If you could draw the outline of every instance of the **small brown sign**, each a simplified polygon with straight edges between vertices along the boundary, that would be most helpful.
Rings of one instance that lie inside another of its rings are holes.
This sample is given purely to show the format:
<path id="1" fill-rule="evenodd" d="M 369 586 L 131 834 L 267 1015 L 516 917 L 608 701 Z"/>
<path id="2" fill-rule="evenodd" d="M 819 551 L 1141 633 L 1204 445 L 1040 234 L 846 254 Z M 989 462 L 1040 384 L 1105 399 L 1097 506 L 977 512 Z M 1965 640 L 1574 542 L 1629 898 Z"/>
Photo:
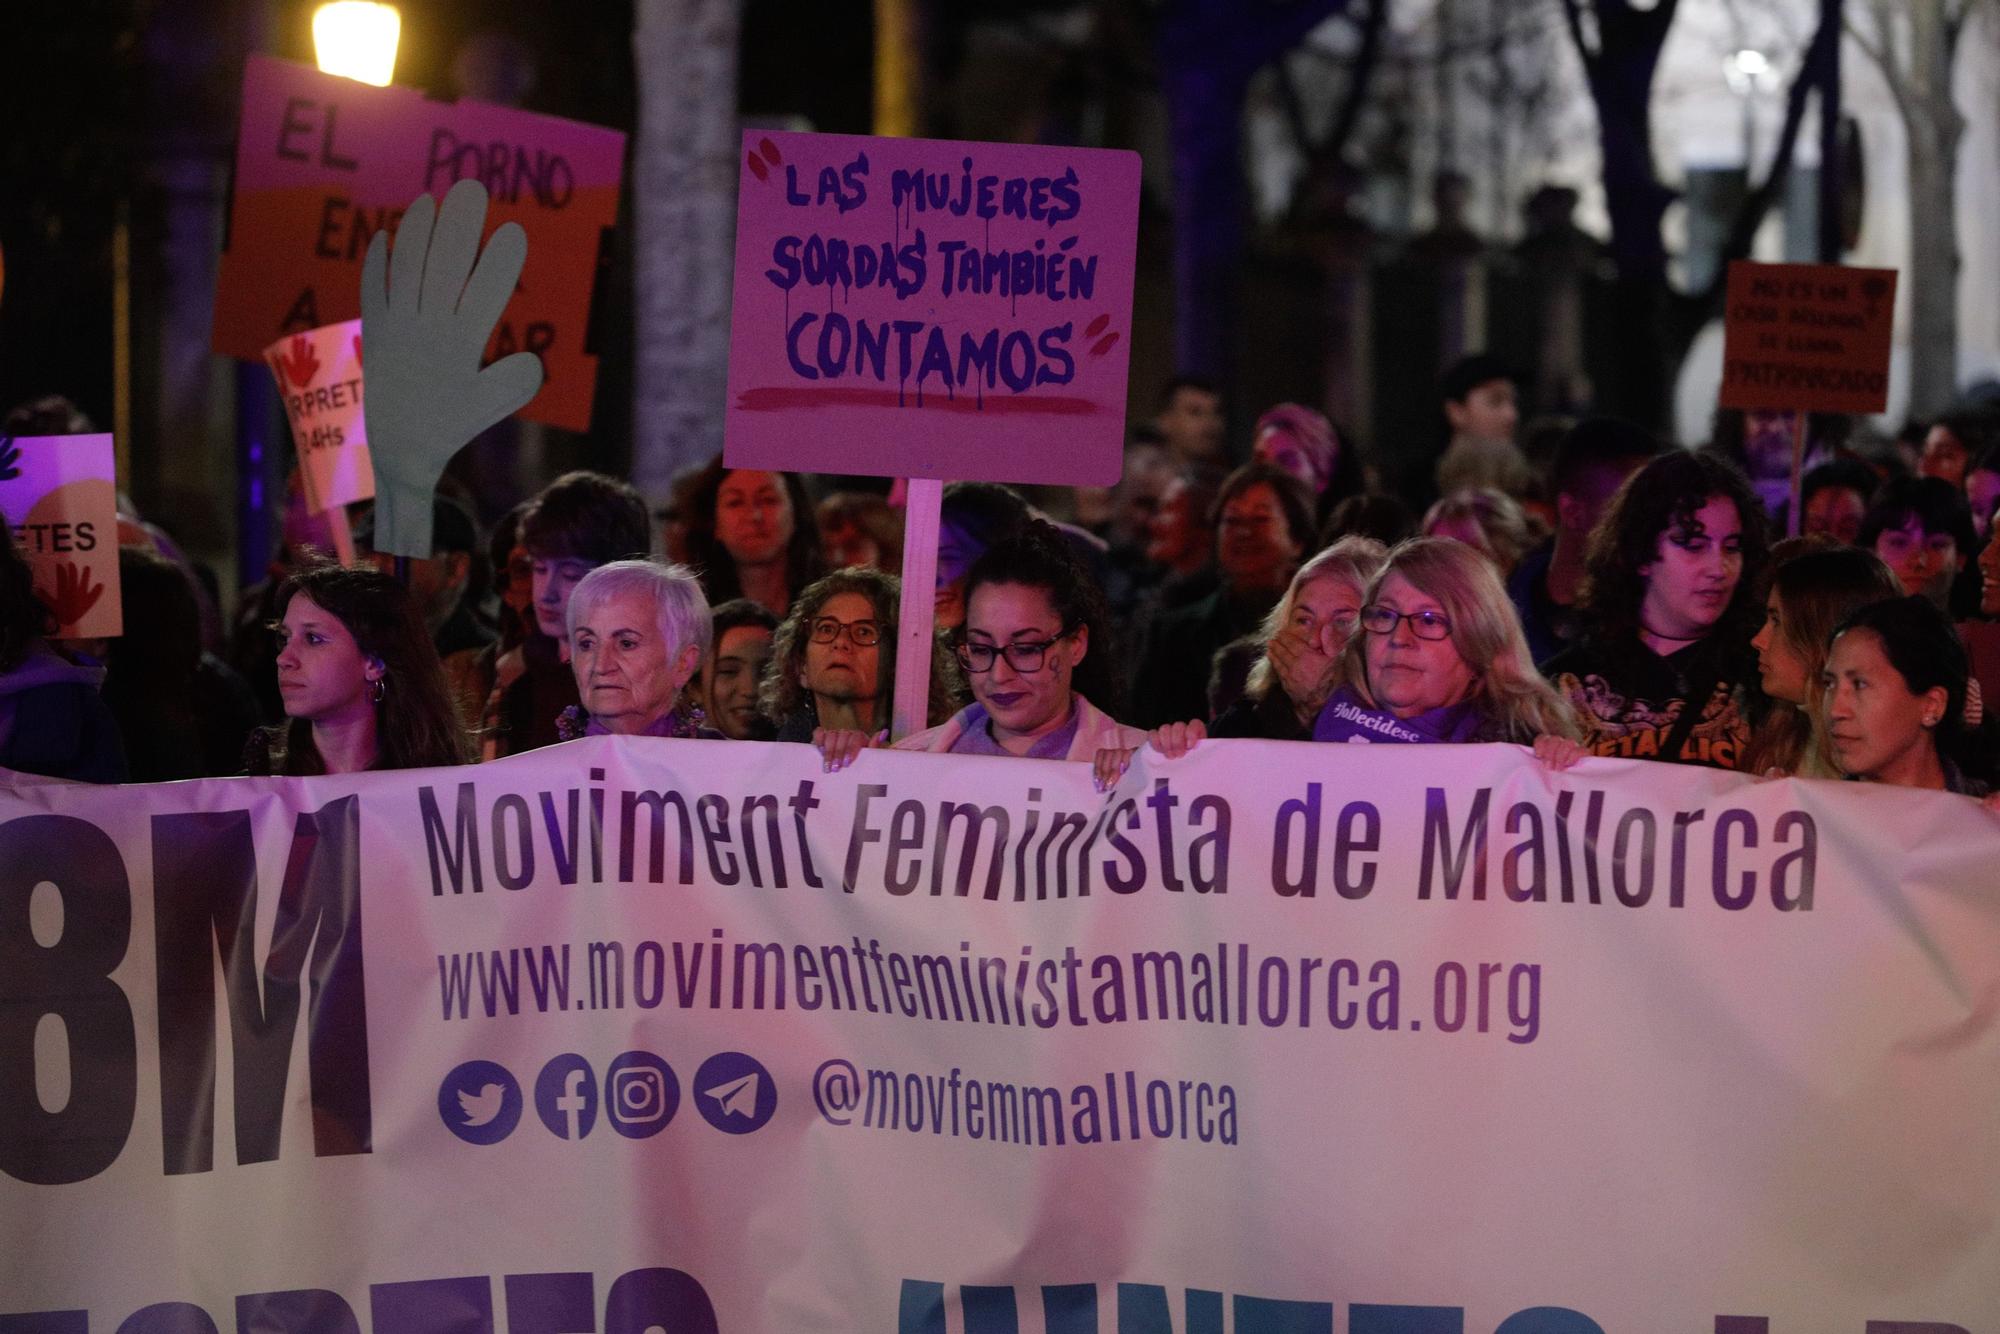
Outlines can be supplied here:
<path id="1" fill-rule="evenodd" d="M 1724 408 L 1758 408 L 1847 413 L 1877 413 L 1886 410 L 1897 271 L 1828 265 L 1782 265 L 1738 261 L 1731 265 L 1728 278 L 1724 368 L 1719 403 Z"/>

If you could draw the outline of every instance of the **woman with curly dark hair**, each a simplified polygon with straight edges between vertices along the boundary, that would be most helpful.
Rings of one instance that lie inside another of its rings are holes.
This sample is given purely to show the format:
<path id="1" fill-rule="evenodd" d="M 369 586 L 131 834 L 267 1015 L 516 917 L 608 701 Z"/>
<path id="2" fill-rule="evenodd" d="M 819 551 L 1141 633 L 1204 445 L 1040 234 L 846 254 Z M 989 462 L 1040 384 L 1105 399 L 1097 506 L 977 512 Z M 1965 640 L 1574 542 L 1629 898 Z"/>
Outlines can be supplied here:
<path id="1" fill-rule="evenodd" d="M 277 675 L 288 722 L 253 734 L 245 767 L 253 775 L 313 775 L 465 764 L 470 744 L 449 691 L 433 641 L 406 588 L 378 570 L 320 564 L 292 574 L 278 592 Z"/>
<path id="2" fill-rule="evenodd" d="M 888 724 L 896 672 L 901 584 L 896 576 L 867 567 L 850 567 L 827 575 L 802 590 L 773 638 L 771 663 L 760 689 L 761 713 L 777 727 L 776 741 L 817 743 L 830 754 L 854 749 L 856 742 L 876 737 Z M 940 722 L 956 709 L 960 683 L 956 667 L 941 639 L 934 644 L 927 718 Z"/>
<path id="3" fill-rule="evenodd" d="M 102 668 L 80 666 L 59 655 L 43 638 L 54 630 L 53 618 L 34 592 L 32 570 L 14 546 L 11 527 L 0 514 L 0 769 L 85 782 L 112 783 L 125 781 L 128 771 L 118 726 L 99 692 L 105 674 Z"/>
<path id="4" fill-rule="evenodd" d="M 1093 761 L 1101 748 L 1142 745 L 1146 733 L 1117 723 L 1107 712 L 1118 704 L 1110 641 L 1111 628 L 1102 593 L 1055 526 L 1038 519 L 982 553 L 965 578 L 966 619 L 958 635 L 956 655 L 969 680 L 974 702 L 940 725 L 903 739 L 896 748 L 936 752 Z"/>
<path id="5" fill-rule="evenodd" d="M 782 618 L 795 597 L 824 570 L 814 509 L 803 483 L 796 474 L 725 467 L 719 456 L 692 481 L 688 504 L 692 522 L 687 536 L 689 563 L 699 570 L 710 606 L 738 597 L 746 597 Z"/>
<path id="6" fill-rule="evenodd" d="M 1544 674 L 1575 708 L 1583 727 L 1582 753 L 1738 768 L 1751 732 L 1747 696 L 1759 676 L 1749 641 L 1762 619 L 1755 595 L 1766 554 L 1765 513 L 1739 471 L 1715 456 L 1679 451 L 1656 458 L 1627 479 L 1591 536 L 1586 580 L 1579 604 L 1586 630 L 1582 639 L 1544 665 Z"/>

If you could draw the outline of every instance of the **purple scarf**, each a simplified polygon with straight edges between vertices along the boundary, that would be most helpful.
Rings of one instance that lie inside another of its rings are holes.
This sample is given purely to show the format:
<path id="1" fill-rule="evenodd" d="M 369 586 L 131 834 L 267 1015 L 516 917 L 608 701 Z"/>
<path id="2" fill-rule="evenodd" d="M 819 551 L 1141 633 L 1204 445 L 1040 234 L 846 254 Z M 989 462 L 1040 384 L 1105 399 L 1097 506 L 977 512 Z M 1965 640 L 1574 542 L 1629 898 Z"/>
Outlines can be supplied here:
<path id="1" fill-rule="evenodd" d="M 1314 724 L 1314 741 L 1401 744 L 1451 743 L 1461 744 L 1475 741 L 1483 717 L 1472 699 L 1404 719 L 1370 705 L 1350 686 L 1341 686 L 1328 701 Z"/>

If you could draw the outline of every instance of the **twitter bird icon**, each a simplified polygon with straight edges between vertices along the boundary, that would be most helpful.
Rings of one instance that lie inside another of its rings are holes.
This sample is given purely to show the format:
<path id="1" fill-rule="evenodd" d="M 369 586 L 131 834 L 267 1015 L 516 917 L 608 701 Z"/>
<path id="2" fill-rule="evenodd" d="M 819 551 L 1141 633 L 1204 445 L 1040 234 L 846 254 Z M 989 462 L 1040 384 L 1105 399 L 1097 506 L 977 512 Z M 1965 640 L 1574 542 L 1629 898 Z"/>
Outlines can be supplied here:
<path id="1" fill-rule="evenodd" d="M 476 1060 L 459 1065 L 446 1076 L 439 1089 L 438 1110 L 445 1127 L 462 1140 L 477 1145 L 490 1145 L 504 1140 L 517 1126 L 523 1110 L 523 1095 L 519 1083 L 510 1071 L 495 1062 Z"/>
<path id="2" fill-rule="evenodd" d="M 466 1126 L 486 1126 L 500 1114 L 504 1104 L 506 1090 L 504 1085 L 493 1083 L 485 1085 L 476 1093 L 460 1090 L 457 1095 Z"/>

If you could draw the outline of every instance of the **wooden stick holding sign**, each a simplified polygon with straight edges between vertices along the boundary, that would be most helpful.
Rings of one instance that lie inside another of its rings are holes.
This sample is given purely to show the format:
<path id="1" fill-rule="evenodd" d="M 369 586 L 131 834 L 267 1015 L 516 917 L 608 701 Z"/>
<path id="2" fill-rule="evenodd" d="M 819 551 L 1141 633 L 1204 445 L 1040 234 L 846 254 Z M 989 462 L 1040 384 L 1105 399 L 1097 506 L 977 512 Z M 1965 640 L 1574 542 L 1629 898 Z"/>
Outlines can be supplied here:
<path id="1" fill-rule="evenodd" d="M 743 135 L 724 460 L 732 468 L 909 478 L 893 721 L 897 738 L 926 727 L 942 488 L 951 479 L 1040 484 L 1113 485 L 1122 469 L 1140 162 L 1136 153 L 1063 147 L 749 131 Z"/>
<path id="2" fill-rule="evenodd" d="M 1802 531 L 1803 509 L 1802 477 L 1804 459 L 1810 444 L 1808 432 L 1809 414 L 1803 410 L 1796 410 L 1793 415 L 1791 438 L 1791 459 L 1787 524 L 1787 537 L 1798 537 Z"/>
<path id="3" fill-rule="evenodd" d="M 1886 410 L 1897 274 L 1894 270 L 1862 269 L 1833 265 L 1777 265 L 1738 261 L 1730 265 L 1726 308 L 1724 369 L 1719 403 L 1723 408 L 1788 410 L 1794 415 L 1788 532 L 1797 536 L 1803 523 L 1802 474 L 1810 412 L 1873 414 Z"/>
<path id="4" fill-rule="evenodd" d="M 897 639 L 897 657 L 891 735 L 895 740 L 925 729 L 929 724 L 927 717 L 935 617 L 935 588 L 941 520 L 942 482 L 932 478 L 913 478 L 908 481 L 905 515 L 905 539 Z"/>

